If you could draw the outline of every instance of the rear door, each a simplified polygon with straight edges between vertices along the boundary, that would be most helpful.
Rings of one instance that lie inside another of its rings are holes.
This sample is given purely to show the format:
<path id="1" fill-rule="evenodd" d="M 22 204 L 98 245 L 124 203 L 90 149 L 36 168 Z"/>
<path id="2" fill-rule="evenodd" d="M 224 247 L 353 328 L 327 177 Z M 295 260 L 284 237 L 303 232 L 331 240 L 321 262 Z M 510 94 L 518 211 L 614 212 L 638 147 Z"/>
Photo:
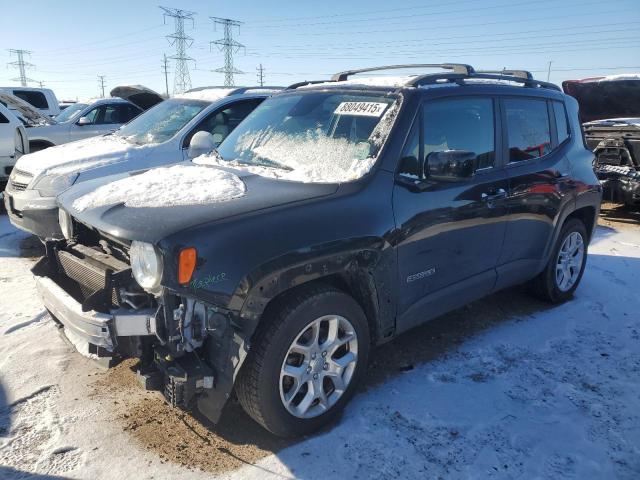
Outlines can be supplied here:
<path id="1" fill-rule="evenodd" d="M 542 98 L 507 97 L 501 99 L 505 132 L 507 171 L 509 179 L 509 194 L 508 199 L 509 215 L 504 246 L 500 260 L 500 286 L 516 283 L 531 277 L 542 259 L 556 223 L 558 215 L 565 203 L 573 199 L 574 184 L 571 177 L 571 168 L 565 152 L 568 142 L 567 118 L 563 103 Z"/>
<path id="2" fill-rule="evenodd" d="M 474 97 L 464 96 L 426 101 L 415 123 L 413 131 L 405 146 L 393 195 L 393 204 L 397 227 L 397 247 L 399 278 L 399 303 L 398 330 L 403 331 L 439 314 L 492 292 L 496 278 L 496 267 L 505 235 L 507 212 L 505 203 L 508 187 L 507 176 L 501 165 L 500 119 L 496 100 L 490 97 Z M 460 150 L 474 152 L 478 159 L 477 169 L 471 177 L 460 179 L 442 179 L 430 173 L 430 153 Z M 424 161 L 428 166 L 423 170 L 419 167 Z"/>

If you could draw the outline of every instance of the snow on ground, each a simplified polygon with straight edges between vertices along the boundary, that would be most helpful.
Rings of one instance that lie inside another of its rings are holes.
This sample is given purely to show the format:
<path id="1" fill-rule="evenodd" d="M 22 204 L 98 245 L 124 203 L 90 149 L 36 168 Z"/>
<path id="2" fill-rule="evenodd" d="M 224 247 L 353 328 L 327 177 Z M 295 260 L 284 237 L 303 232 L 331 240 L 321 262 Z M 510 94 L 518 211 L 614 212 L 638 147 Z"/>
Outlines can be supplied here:
<path id="1" fill-rule="evenodd" d="M 121 203 L 128 207 L 159 207 L 181 205 L 195 205 L 227 201 L 244 195 L 246 188 L 244 182 L 235 174 L 209 167 L 186 165 L 177 165 L 169 167 L 159 167 L 140 174 L 129 176 L 101 186 L 90 193 L 79 198 L 73 202 L 73 208 L 79 211 L 107 205 L 112 205 Z"/>
<path id="2" fill-rule="evenodd" d="M 195 418 L 168 409 L 154 392 L 137 391 L 128 368 L 104 371 L 69 348 L 41 307 L 28 269 L 41 250 L 36 242 L 11 228 L 5 215 L 0 215 L 0 478 L 35 478 L 31 473 L 72 478 L 327 478 L 605 478 L 640 479 L 640 294 L 640 225 L 608 214 L 591 247 L 587 271 L 574 300 L 555 308 L 531 299 L 517 289 L 499 293 L 423 326 L 376 350 L 365 385 L 336 425 L 313 437 L 285 445 L 255 428 L 249 419 L 231 408 L 237 417 L 217 427 L 204 426 Z M 177 459 L 197 468 L 190 469 L 173 462 Z"/>

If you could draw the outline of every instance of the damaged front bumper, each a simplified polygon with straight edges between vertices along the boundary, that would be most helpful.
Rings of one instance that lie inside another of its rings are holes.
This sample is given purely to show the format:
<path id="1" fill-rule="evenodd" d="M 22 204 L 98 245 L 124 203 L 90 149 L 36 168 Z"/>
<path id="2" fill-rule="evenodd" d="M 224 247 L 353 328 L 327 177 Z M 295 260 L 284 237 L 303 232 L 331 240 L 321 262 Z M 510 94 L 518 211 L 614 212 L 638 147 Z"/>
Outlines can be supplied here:
<path id="1" fill-rule="evenodd" d="M 111 366 L 117 358 L 139 357 L 138 379 L 145 388 L 161 391 L 170 405 L 186 410 L 196 408 L 213 422 L 217 422 L 233 388 L 234 379 L 246 354 L 244 339 L 232 325 L 230 313 L 191 298 L 168 292 L 157 298 L 137 290 L 127 262 L 91 247 L 63 242 L 46 242 L 46 254 L 32 269 L 38 290 L 44 305 L 78 351 Z"/>

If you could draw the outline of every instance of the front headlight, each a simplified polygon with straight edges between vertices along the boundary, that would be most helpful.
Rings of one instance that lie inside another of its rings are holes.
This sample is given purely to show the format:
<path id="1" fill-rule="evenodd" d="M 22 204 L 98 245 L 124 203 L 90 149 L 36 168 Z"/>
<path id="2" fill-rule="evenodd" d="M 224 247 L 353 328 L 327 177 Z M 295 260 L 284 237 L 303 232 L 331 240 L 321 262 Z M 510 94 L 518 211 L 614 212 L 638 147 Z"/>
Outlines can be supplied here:
<path id="1" fill-rule="evenodd" d="M 77 172 L 68 174 L 50 174 L 42 177 L 34 184 L 33 189 L 38 190 L 42 196 L 49 197 L 56 196 L 71 186 L 75 181 L 78 176 Z"/>
<path id="2" fill-rule="evenodd" d="M 156 291 L 160 285 L 162 274 L 162 259 L 157 249 L 151 244 L 145 242 L 133 241 L 130 250 L 130 257 L 132 272 L 135 279 L 142 288 L 148 291 Z"/>
<path id="3" fill-rule="evenodd" d="M 63 235 L 65 239 L 70 240 L 73 236 L 73 229 L 71 216 L 68 213 L 61 209 L 58 210 L 59 216 L 59 224 Z"/>

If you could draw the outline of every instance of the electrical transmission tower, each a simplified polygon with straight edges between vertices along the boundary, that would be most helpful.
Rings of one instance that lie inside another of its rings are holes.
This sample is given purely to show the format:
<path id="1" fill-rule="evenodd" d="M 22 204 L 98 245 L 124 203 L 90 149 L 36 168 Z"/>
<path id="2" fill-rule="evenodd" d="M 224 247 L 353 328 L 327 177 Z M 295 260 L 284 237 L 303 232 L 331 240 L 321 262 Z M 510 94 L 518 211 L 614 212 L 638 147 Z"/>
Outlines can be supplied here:
<path id="1" fill-rule="evenodd" d="M 164 18 L 166 23 L 166 17 L 170 17 L 174 19 L 175 31 L 172 35 L 167 35 L 170 44 L 176 46 L 176 54 L 168 58 L 176 60 L 175 68 L 174 87 L 173 93 L 182 93 L 191 88 L 191 81 L 188 66 L 189 61 L 196 61 L 186 54 L 186 50 L 193 44 L 193 38 L 186 35 L 184 29 L 185 20 L 190 20 L 194 23 L 193 15 L 196 13 L 179 9 L 163 7 L 159 7 L 164 11 Z"/>
<path id="2" fill-rule="evenodd" d="M 9 49 L 10 54 L 17 54 L 17 61 L 11 62 L 7 64 L 18 68 L 19 72 L 19 78 L 13 78 L 12 81 L 20 81 L 21 86 L 27 87 L 27 82 L 34 82 L 36 81 L 26 76 L 26 69 L 35 66 L 32 64 L 24 61 L 24 55 L 30 55 L 31 51 L 19 49 Z"/>
<path id="3" fill-rule="evenodd" d="M 105 98 L 105 78 L 107 78 L 103 75 L 98 75 L 101 91 L 101 98 Z"/>
<path id="4" fill-rule="evenodd" d="M 162 74 L 163 72 L 165 79 L 166 93 L 167 99 L 169 96 L 169 91 L 168 76 L 169 72 L 168 65 L 168 60 L 166 54 L 164 54 L 163 58 L 163 62 L 161 66 Z"/>
<path id="5" fill-rule="evenodd" d="M 257 69 L 258 73 L 257 74 L 257 78 L 260 86 L 264 86 L 264 69 L 261 63 Z"/>
<path id="6" fill-rule="evenodd" d="M 216 17 L 210 17 L 214 23 L 214 28 L 218 25 L 222 25 L 224 29 L 224 38 L 209 43 L 214 44 L 218 46 L 221 51 L 224 51 L 225 57 L 225 63 L 224 67 L 214 70 L 215 72 L 224 73 L 225 75 L 224 86 L 234 86 L 234 74 L 242 74 L 243 72 L 234 68 L 233 61 L 233 55 L 245 46 L 233 39 L 233 28 L 237 26 L 239 34 L 239 27 L 243 23 L 235 20 Z"/>

